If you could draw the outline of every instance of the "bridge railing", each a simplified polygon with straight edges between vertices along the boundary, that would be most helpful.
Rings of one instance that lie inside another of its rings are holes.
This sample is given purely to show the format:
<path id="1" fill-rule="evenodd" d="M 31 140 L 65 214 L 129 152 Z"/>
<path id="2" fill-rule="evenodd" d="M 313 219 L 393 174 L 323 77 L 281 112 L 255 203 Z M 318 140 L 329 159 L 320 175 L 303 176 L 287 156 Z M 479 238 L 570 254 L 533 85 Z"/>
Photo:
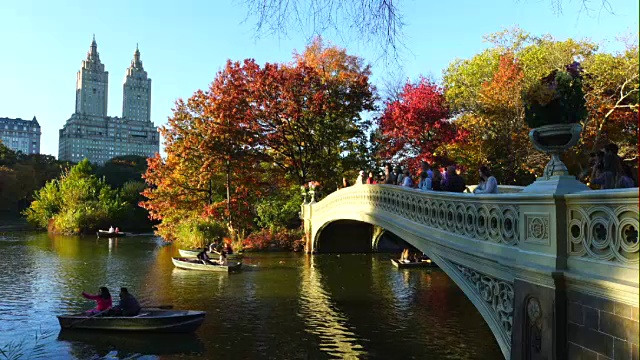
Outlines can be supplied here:
<path id="1" fill-rule="evenodd" d="M 386 218 L 390 221 L 402 221 L 422 226 L 434 236 L 457 248 L 480 252 L 484 257 L 507 265 L 540 272 L 561 271 L 568 270 L 576 278 L 595 278 L 633 286 L 637 289 L 638 277 L 638 189 L 590 191 L 566 195 L 540 194 L 518 192 L 519 187 L 510 187 L 508 193 L 502 188 L 503 193 L 477 195 L 465 193 L 427 192 L 390 185 L 363 185 L 354 186 L 334 192 L 318 203 L 303 205 L 303 215 L 306 224 L 313 222 L 314 229 L 334 219 L 345 218 L 356 213 L 365 213 Z"/>
<path id="2" fill-rule="evenodd" d="M 639 253 L 640 245 L 638 240 L 639 222 L 638 199 L 638 188 L 628 189 L 583 192 L 565 195 L 566 203 L 567 262 L 568 276 L 573 278 L 577 282 L 589 282 L 615 279 L 619 280 L 619 286 L 609 294 L 623 294 L 626 287 L 638 289 Z"/>

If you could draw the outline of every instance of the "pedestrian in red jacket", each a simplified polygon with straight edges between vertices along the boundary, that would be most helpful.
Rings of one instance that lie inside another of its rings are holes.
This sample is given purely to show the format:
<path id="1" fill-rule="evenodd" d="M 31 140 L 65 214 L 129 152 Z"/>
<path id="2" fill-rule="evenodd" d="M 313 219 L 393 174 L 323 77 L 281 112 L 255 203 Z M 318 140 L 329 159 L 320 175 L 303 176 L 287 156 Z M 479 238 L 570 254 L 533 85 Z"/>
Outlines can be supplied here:
<path id="1" fill-rule="evenodd" d="M 98 295 L 92 295 L 87 293 L 83 291 L 82 296 L 88 299 L 94 300 L 97 304 L 96 308 L 87 311 L 87 314 L 96 314 L 103 311 L 110 309 L 112 306 L 112 299 L 109 290 L 105 287 L 100 287 Z"/>

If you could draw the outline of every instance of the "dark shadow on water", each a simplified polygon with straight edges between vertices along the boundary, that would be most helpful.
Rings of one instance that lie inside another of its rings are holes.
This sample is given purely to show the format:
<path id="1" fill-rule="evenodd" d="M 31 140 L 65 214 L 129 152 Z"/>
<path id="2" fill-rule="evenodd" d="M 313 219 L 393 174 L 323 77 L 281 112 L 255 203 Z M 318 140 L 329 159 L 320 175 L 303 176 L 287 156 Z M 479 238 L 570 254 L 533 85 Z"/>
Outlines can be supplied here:
<path id="1" fill-rule="evenodd" d="M 71 353 L 78 358 L 88 358 L 103 357 L 108 354 L 112 357 L 122 359 L 147 355 L 173 355 L 180 354 L 197 355 L 205 353 L 205 345 L 196 334 L 145 333 L 131 333 L 100 331 L 72 330 L 61 330 L 56 340 L 70 343 Z M 113 352 L 118 352 L 114 356 Z"/>

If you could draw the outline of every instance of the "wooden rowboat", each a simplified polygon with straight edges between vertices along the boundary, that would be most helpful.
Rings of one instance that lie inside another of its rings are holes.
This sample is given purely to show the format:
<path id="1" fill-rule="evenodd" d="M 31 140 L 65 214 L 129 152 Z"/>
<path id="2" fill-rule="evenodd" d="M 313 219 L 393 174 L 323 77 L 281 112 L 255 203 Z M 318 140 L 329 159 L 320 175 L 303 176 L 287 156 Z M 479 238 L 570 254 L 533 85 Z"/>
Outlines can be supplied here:
<path id="1" fill-rule="evenodd" d="M 181 257 L 195 257 L 203 250 L 201 249 L 179 249 L 179 253 Z M 227 254 L 227 259 L 230 260 L 239 260 L 243 258 L 243 254 L 238 254 L 235 253 L 231 254 Z M 208 256 L 213 259 L 217 259 L 219 256 L 219 254 L 212 252 L 207 252 Z"/>
<path id="2" fill-rule="evenodd" d="M 181 310 L 142 309 L 139 315 L 135 316 L 92 316 L 84 313 L 71 315 L 65 315 L 57 316 L 62 329 L 108 330 L 132 332 L 159 332 L 182 333 L 195 331 L 203 322 L 206 312 L 201 311 Z"/>
<path id="3" fill-rule="evenodd" d="M 97 232 L 97 236 L 100 237 L 111 238 L 122 237 L 126 236 L 126 233 L 122 232 L 111 232 L 103 230 L 98 230 Z"/>
<path id="4" fill-rule="evenodd" d="M 396 259 L 391 259 L 392 264 L 397 267 L 400 268 L 419 268 L 436 267 L 438 266 L 429 259 L 424 260 L 417 262 L 403 262 Z"/>
<path id="5" fill-rule="evenodd" d="M 222 272 L 230 272 L 240 270 L 242 263 L 240 262 L 231 262 L 227 261 L 228 265 L 219 265 L 203 264 L 199 259 L 174 257 L 172 260 L 175 266 L 179 268 L 193 270 L 211 271 Z"/>

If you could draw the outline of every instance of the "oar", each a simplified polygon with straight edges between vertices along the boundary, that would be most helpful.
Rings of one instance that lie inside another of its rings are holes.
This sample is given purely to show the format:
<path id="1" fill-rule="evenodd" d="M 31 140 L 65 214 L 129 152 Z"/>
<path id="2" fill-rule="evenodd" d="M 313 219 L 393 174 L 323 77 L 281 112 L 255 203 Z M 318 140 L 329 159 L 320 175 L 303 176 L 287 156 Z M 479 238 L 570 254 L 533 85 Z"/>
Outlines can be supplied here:
<path id="1" fill-rule="evenodd" d="M 108 312 L 110 309 L 111 308 L 107 309 L 91 315 L 85 318 L 72 323 L 69 327 L 69 328 L 73 328 L 74 326 L 83 322 L 87 320 L 102 314 Z"/>

